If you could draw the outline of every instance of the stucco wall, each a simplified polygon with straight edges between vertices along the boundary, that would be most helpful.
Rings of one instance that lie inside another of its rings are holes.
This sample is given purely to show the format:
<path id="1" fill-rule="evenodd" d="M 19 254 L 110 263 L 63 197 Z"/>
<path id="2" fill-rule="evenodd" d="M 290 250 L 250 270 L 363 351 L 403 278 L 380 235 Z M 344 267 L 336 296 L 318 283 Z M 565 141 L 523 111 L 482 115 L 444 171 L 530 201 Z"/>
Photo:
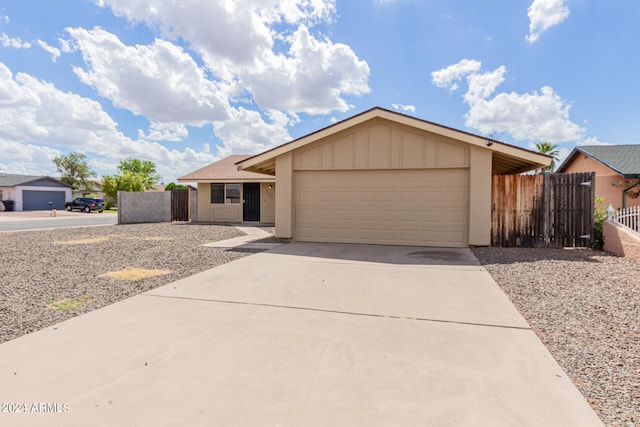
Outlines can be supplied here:
<path id="1" fill-rule="evenodd" d="M 243 221 L 243 203 L 231 204 L 211 204 L 211 183 L 198 183 L 197 199 L 197 221 L 202 222 L 221 222 L 238 223 Z M 267 183 L 263 182 L 260 187 L 261 191 L 260 198 L 260 223 L 275 223 L 275 182 Z M 233 181 L 231 180 L 226 183 L 243 183 L 240 181 Z M 271 185 L 272 189 L 268 189 L 269 185 Z"/>
<path id="2" fill-rule="evenodd" d="M 616 209 L 622 208 L 623 194 L 623 190 L 636 181 L 634 180 L 628 181 L 611 169 L 590 157 L 579 152 L 574 161 L 564 170 L 564 173 L 587 172 L 596 172 L 595 189 L 596 196 L 604 198 L 603 205 L 606 207 L 611 205 Z M 640 206 L 640 197 L 636 198 L 627 197 L 627 207 L 636 206 Z"/>
<path id="3" fill-rule="evenodd" d="M 287 239 L 293 238 L 294 221 L 293 208 L 293 156 L 290 151 L 276 158 L 276 185 L 278 189 L 278 195 L 276 199 L 275 224 L 276 236 L 280 238 Z"/>
<path id="4" fill-rule="evenodd" d="M 488 150 L 477 147 L 471 147 L 470 152 L 470 156 L 471 166 L 470 170 L 469 209 L 469 245 L 476 246 L 489 246 L 491 242 L 491 202 L 492 180 L 492 153 Z"/>
<path id="5" fill-rule="evenodd" d="M 604 242 L 604 250 L 619 256 L 627 257 L 635 259 L 640 259 L 640 236 L 609 220 L 603 224 Z"/>
<path id="6" fill-rule="evenodd" d="M 261 183 L 261 199 L 260 212 L 261 216 L 260 221 L 262 223 L 266 223 L 271 224 L 275 223 L 275 209 L 276 191 L 276 187 L 275 183 Z"/>
<path id="7" fill-rule="evenodd" d="M 171 191 L 153 192 L 128 192 L 118 191 L 118 224 L 169 222 L 171 221 Z"/>

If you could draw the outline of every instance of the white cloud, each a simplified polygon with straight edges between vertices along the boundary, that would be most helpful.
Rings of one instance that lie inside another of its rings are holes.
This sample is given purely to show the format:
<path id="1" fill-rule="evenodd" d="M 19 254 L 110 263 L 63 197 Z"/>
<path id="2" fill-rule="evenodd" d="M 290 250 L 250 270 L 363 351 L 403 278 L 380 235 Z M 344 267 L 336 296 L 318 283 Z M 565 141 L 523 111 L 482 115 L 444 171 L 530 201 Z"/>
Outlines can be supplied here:
<path id="1" fill-rule="evenodd" d="M 416 107 L 413 105 L 408 105 L 393 103 L 392 106 L 395 110 L 403 111 L 406 112 L 415 113 L 416 111 Z"/>
<path id="2" fill-rule="evenodd" d="M 20 49 L 27 49 L 31 47 L 31 44 L 27 42 L 23 42 L 20 38 L 12 38 L 3 32 L 0 36 L 0 43 L 5 47 Z"/>
<path id="3" fill-rule="evenodd" d="M 116 127 L 115 123 L 101 108 L 100 103 L 74 94 L 61 92 L 51 84 L 40 81 L 25 73 L 19 73 L 14 77 L 8 67 L 0 62 L 0 97 L 3 101 L 0 110 L 0 137 L 16 140 L 50 142 L 72 146 L 83 143 L 87 134 L 107 131 L 114 132 Z M 75 139 L 78 134 L 84 135 Z"/>
<path id="4" fill-rule="evenodd" d="M 253 94 L 257 104 L 262 108 L 313 114 L 325 114 L 334 110 L 345 111 L 353 108 L 341 95 L 361 95 L 369 92 L 367 81 L 369 73 L 368 65 L 363 61 L 359 61 L 351 49 L 343 44 L 334 44 L 328 40 L 319 40 L 311 35 L 306 26 L 302 25 L 287 39 L 290 43 L 289 56 L 271 56 L 259 67 L 242 69 L 239 84 L 246 83 Z"/>
<path id="5" fill-rule="evenodd" d="M 189 148 L 183 151 L 171 150 L 157 143 L 143 140 L 133 140 L 125 136 L 117 129 L 117 125 L 103 110 L 99 103 L 75 94 L 62 92 L 53 85 L 36 79 L 30 75 L 21 72 L 14 76 L 9 68 L 0 62 L 0 139 L 0 151 L 4 160 L 3 169 L 11 173 L 40 174 L 56 174 L 52 159 L 57 155 L 74 151 L 84 152 L 99 173 L 116 173 L 115 167 L 123 158 L 130 157 L 148 159 L 167 169 L 164 173 L 169 177 L 203 166 L 215 160 L 216 156 L 207 150 L 197 152 Z M 111 166 L 106 171 L 97 165 Z"/>
<path id="6" fill-rule="evenodd" d="M 457 82 L 465 76 L 478 71 L 481 66 L 481 61 L 464 59 L 457 63 L 437 71 L 431 72 L 432 81 L 437 87 L 446 88 L 453 92 L 459 88 L 456 82 Z"/>
<path id="7" fill-rule="evenodd" d="M 222 157 L 235 153 L 240 154 L 256 154 L 291 140 L 290 136 L 286 130 L 287 126 L 294 123 L 298 119 L 280 112 L 272 111 L 267 113 L 270 123 L 266 122 L 257 111 L 240 108 L 233 111 L 230 118 L 222 122 L 215 122 L 215 133 L 223 142 L 223 147 L 218 147 L 217 154 Z"/>
<path id="8" fill-rule="evenodd" d="M 189 136 L 189 133 L 185 125 L 178 123 L 151 123 L 150 128 L 150 132 L 146 135 L 142 129 L 138 129 L 138 138 L 141 139 L 156 141 L 180 141 Z"/>
<path id="9" fill-rule="evenodd" d="M 603 142 L 599 140 L 595 137 L 589 137 L 581 140 L 577 142 L 577 145 L 585 145 L 589 146 L 594 145 L 614 145 L 611 143 L 607 142 Z"/>
<path id="10" fill-rule="evenodd" d="M 565 0 L 534 0 L 528 9 L 528 16 L 530 20 L 529 33 L 525 39 L 531 44 L 536 42 L 542 33 L 551 27 L 560 23 L 567 19 L 569 15 L 569 9 L 565 4 Z"/>
<path id="11" fill-rule="evenodd" d="M 480 99 L 470 105 L 470 109 L 466 116 L 466 125 L 475 128 L 485 134 L 489 134 L 493 132 L 508 132 L 517 140 L 540 140 L 554 143 L 568 141 L 577 141 L 583 137 L 584 129 L 572 122 L 569 117 L 570 105 L 559 97 L 551 87 L 545 86 L 539 91 L 523 94 L 513 93 L 500 93 L 491 99 Z"/>
<path id="12" fill-rule="evenodd" d="M 49 53 L 52 57 L 52 61 L 55 63 L 59 57 L 60 57 L 61 53 L 60 49 L 54 47 L 49 45 L 45 42 L 41 40 L 37 40 L 37 44 L 44 50 Z"/>
<path id="13" fill-rule="evenodd" d="M 311 114 L 328 113 L 335 110 L 345 111 L 351 108 L 345 96 L 357 96 L 368 92 L 369 67 L 365 61 L 360 61 L 349 46 L 332 42 L 326 38 L 313 33 L 310 29 L 318 23 L 331 22 L 335 13 L 335 0 L 238 0 L 233 2 L 224 0 L 192 0 L 186 8 L 183 2 L 164 2 L 150 6 L 148 0 L 97 0 L 100 6 L 111 8 L 116 15 L 125 17 L 132 22 L 142 22 L 159 30 L 164 37 L 186 40 L 203 59 L 207 67 L 217 78 L 234 83 L 236 94 L 251 94 L 261 109 L 283 110 L 292 113 L 306 112 Z"/>
<path id="14" fill-rule="evenodd" d="M 59 38 L 58 41 L 61 47 L 61 51 L 64 53 L 72 53 L 75 49 L 71 41 L 67 39 L 65 39 Z"/>
<path id="15" fill-rule="evenodd" d="M 506 72 L 506 66 L 501 66 L 494 71 L 483 73 L 472 72 L 467 76 L 468 90 L 464 97 L 465 102 L 472 105 L 479 101 L 487 98 L 493 94 L 497 88 L 504 80 L 504 75 Z"/>
<path id="16" fill-rule="evenodd" d="M 571 121 L 569 116 L 570 104 L 561 98 L 551 87 L 545 86 L 538 91 L 521 94 L 515 92 L 494 94 L 504 79 L 506 67 L 502 66 L 493 71 L 480 73 L 481 64 L 476 60 L 471 67 L 469 60 L 464 60 L 459 63 L 432 73 L 432 81 L 437 86 L 446 88 L 466 76 L 468 90 L 463 96 L 464 102 L 470 107 L 465 117 L 465 124 L 485 134 L 507 132 L 518 140 L 542 140 L 554 143 L 568 141 L 581 141 L 584 137 L 584 129 Z"/>
<path id="17" fill-rule="evenodd" d="M 184 50 L 169 42 L 156 39 L 153 44 L 129 46 L 123 44 L 115 35 L 98 28 L 92 30 L 68 28 L 68 33 L 73 37 L 76 48 L 81 52 L 89 69 L 75 67 L 74 71 L 82 82 L 95 88 L 100 95 L 112 101 L 115 106 L 127 109 L 138 115 L 144 115 L 152 121 L 162 123 L 184 123 L 198 125 L 214 120 L 227 119 L 229 106 L 220 84 L 207 79 L 204 72 Z"/>
<path id="18" fill-rule="evenodd" d="M 63 154 L 58 150 L 50 147 L 27 143 L 18 142 L 0 137 L 0 151 L 2 154 L 0 164 L 0 168 L 7 173 L 14 174 L 39 175 L 50 175 L 55 174 L 56 170 L 52 162 L 53 157 Z"/>

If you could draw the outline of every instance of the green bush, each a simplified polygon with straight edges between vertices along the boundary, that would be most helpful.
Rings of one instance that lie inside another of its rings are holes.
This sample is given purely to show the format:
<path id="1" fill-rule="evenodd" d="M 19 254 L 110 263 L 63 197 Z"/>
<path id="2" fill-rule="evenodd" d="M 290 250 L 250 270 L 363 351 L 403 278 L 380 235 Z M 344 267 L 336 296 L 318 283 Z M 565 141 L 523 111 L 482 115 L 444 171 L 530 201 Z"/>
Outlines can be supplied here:
<path id="1" fill-rule="evenodd" d="M 595 200 L 594 219 L 594 228 L 593 235 L 591 241 L 591 248 L 598 250 L 602 250 L 604 246 L 603 223 L 608 219 L 607 207 L 603 205 L 604 198 L 596 196 Z"/>
<path id="2" fill-rule="evenodd" d="M 184 189 L 188 188 L 186 186 L 181 184 L 177 184 L 173 182 L 171 182 L 165 186 L 165 191 L 169 191 L 173 189 Z"/>

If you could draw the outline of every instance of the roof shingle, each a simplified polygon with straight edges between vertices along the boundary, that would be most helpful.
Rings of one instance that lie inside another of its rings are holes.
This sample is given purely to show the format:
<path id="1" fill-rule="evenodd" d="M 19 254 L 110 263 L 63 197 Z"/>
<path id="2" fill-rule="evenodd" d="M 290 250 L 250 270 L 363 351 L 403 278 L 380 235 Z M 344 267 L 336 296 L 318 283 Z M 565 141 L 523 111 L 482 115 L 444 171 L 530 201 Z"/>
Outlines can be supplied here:
<path id="1" fill-rule="evenodd" d="M 562 165 L 558 168 L 558 172 L 562 172 L 571 161 L 576 153 L 580 152 L 596 160 L 627 178 L 640 177 L 640 145 L 598 145 L 596 146 L 580 146 L 575 148 L 573 152 Z"/>
<path id="2" fill-rule="evenodd" d="M 246 180 L 274 180 L 274 176 L 258 173 L 250 172 L 242 170 L 239 171 L 236 163 L 253 156 L 251 155 L 232 155 L 178 178 L 178 181 L 203 181 Z"/>
<path id="3" fill-rule="evenodd" d="M 0 177 L 0 187 L 14 187 L 27 184 L 36 181 L 44 181 L 53 182 L 61 186 L 67 187 L 71 188 L 72 186 L 65 183 L 56 178 L 51 177 L 47 176 L 25 175 L 13 174 L 2 174 Z"/>

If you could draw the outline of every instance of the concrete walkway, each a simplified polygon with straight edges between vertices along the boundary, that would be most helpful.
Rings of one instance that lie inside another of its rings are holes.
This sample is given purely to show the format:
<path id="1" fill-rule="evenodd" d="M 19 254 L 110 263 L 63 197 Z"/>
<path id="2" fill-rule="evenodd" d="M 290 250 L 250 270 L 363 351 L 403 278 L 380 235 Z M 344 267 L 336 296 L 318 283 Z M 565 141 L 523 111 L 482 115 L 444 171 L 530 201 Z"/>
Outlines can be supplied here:
<path id="1" fill-rule="evenodd" d="M 26 413 L 0 413 L 0 425 L 27 425 L 282 426 L 450 426 L 594 426 L 603 424 L 493 280 L 468 250 L 356 245 L 288 243 L 269 251 L 248 256 L 24 337 L 0 345 L 0 402 L 25 403 Z M 47 403 L 50 412 L 35 411 Z"/>
<path id="2" fill-rule="evenodd" d="M 279 243 L 261 243 L 255 241 L 271 237 L 273 236 L 257 226 L 236 226 L 234 227 L 245 234 L 245 235 L 221 241 L 200 245 L 205 247 L 226 248 L 230 249 L 235 248 L 240 249 L 263 250 L 273 249 L 281 244 Z"/>

